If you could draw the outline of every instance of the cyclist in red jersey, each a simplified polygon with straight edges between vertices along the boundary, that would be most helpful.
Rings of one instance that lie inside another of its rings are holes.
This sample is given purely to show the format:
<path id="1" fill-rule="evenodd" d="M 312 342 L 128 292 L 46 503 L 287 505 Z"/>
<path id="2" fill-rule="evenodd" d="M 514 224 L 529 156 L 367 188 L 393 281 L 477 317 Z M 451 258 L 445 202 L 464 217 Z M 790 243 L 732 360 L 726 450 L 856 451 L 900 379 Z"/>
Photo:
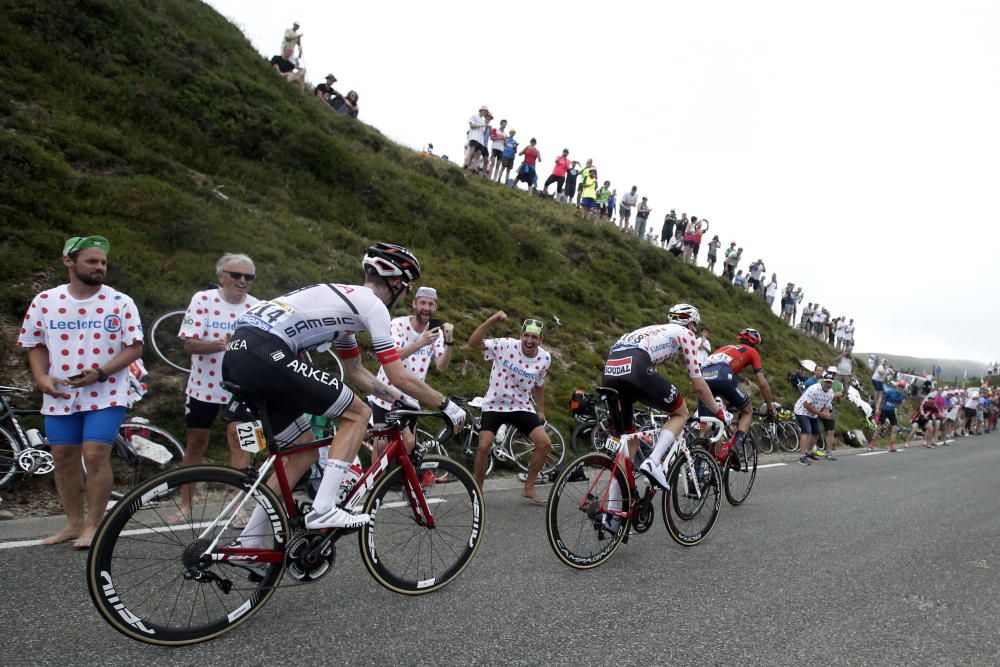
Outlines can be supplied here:
<path id="1" fill-rule="evenodd" d="M 774 414 L 774 408 L 768 383 L 763 373 L 761 356 L 757 350 L 763 339 L 757 330 L 745 327 L 738 336 L 739 344 L 720 347 L 708 356 L 703 365 L 702 374 L 713 395 L 724 399 L 734 411 L 740 410 L 739 422 L 736 434 L 720 449 L 719 458 L 725 460 L 731 448 L 739 450 L 749 429 L 752 419 L 752 402 L 748 394 L 739 387 L 739 372 L 748 366 L 753 370 L 762 397 L 767 404 L 769 414 Z M 710 408 L 702 403 L 699 407 L 699 415 L 712 415 Z"/>

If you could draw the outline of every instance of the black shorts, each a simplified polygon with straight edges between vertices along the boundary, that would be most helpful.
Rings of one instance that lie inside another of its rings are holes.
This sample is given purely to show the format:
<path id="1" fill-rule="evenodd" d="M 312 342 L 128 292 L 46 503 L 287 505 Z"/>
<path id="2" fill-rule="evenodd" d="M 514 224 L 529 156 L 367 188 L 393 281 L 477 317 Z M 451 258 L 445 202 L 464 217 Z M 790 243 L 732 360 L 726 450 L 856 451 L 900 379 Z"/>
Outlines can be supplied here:
<path id="1" fill-rule="evenodd" d="M 469 140 L 468 146 L 477 150 L 480 152 L 485 154 L 486 148 L 483 144 L 475 140 Z"/>
<path id="2" fill-rule="evenodd" d="M 836 420 L 833 418 L 825 418 L 821 417 L 819 418 L 824 430 L 828 432 L 835 430 L 835 426 Z"/>
<path id="3" fill-rule="evenodd" d="M 501 166 L 504 168 L 509 169 L 513 168 L 514 158 L 513 156 L 501 156 Z"/>
<path id="4" fill-rule="evenodd" d="M 187 428 L 198 429 L 210 429 L 223 406 L 224 405 L 205 402 L 188 395 L 185 404 L 185 420 Z"/>
<path id="5" fill-rule="evenodd" d="M 897 415 L 895 410 L 890 411 L 882 410 L 880 413 L 880 421 L 884 423 L 884 422 L 888 422 L 891 426 L 898 426 L 898 422 Z"/>
<path id="6" fill-rule="evenodd" d="M 571 181 L 567 177 L 567 181 L 565 185 L 564 192 L 567 198 L 572 199 L 575 197 L 576 191 L 576 181 L 575 179 Z"/>
<path id="7" fill-rule="evenodd" d="M 540 426 L 544 426 L 544 422 L 540 419 L 536 413 L 524 411 L 504 412 L 484 412 L 481 417 L 480 432 L 487 431 L 495 434 L 503 424 L 510 424 L 527 438 L 531 432 Z"/>
<path id="8" fill-rule="evenodd" d="M 498 149 L 494 148 L 491 152 L 491 157 L 498 160 L 502 158 L 503 154 L 503 149 Z"/>
<path id="9" fill-rule="evenodd" d="M 923 415 L 918 415 L 911 420 L 911 424 L 916 424 L 918 428 L 922 430 L 925 429 L 930 419 Z"/>
<path id="10" fill-rule="evenodd" d="M 612 352 L 606 362 L 602 381 L 605 386 L 617 390 L 624 427 L 627 431 L 634 427 L 634 402 L 639 401 L 651 407 L 673 413 L 683 404 L 684 398 L 676 387 L 657 372 L 647 353 L 642 350 L 633 348 Z"/>
<path id="11" fill-rule="evenodd" d="M 819 418 L 813 415 L 803 415 L 795 414 L 796 421 L 803 435 L 820 435 L 820 422 Z"/>
<path id="12" fill-rule="evenodd" d="M 718 363 L 702 368 L 702 376 L 708 385 L 713 395 L 722 398 L 734 412 L 738 412 L 751 403 L 751 398 L 739 386 L 739 375 L 732 370 L 728 363 Z M 710 416 L 714 415 L 705 404 L 699 402 L 699 415 Z"/>
<path id="13" fill-rule="evenodd" d="M 544 189 L 547 189 L 550 184 L 556 183 L 557 187 L 557 193 L 561 194 L 563 190 L 563 186 L 565 181 L 565 177 L 552 174 L 548 177 L 543 186 Z"/>
<path id="14" fill-rule="evenodd" d="M 315 368 L 292 353 L 285 343 L 276 337 L 249 327 L 241 327 L 236 330 L 223 357 L 222 366 L 222 379 L 239 384 L 248 397 L 262 399 L 265 403 L 272 431 L 279 444 L 291 443 L 310 428 L 308 414 L 337 418 L 352 404 L 355 395 L 339 379 L 325 371 Z"/>
<path id="15" fill-rule="evenodd" d="M 629 220 L 631 213 L 631 208 L 623 205 L 619 207 L 619 215 L 622 220 Z"/>
<path id="16" fill-rule="evenodd" d="M 976 415 L 976 410 L 973 408 L 963 407 L 963 412 L 966 419 L 975 419 Z"/>

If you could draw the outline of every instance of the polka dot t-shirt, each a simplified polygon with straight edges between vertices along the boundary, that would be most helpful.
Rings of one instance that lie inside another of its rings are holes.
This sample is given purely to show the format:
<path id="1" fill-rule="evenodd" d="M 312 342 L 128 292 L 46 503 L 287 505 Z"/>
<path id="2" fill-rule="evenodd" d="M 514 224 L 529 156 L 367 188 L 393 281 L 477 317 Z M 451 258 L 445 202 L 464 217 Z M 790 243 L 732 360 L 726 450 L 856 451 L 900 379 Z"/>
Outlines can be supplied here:
<path id="1" fill-rule="evenodd" d="M 67 284 L 37 294 L 30 304 L 16 344 L 22 348 L 46 347 L 49 354 L 49 375 L 65 379 L 86 369 L 103 367 L 128 346 L 143 340 L 143 333 L 137 309 L 131 298 L 106 285 L 88 300 L 76 300 L 69 292 Z M 43 396 L 42 415 L 62 415 L 121 406 L 131 407 L 132 401 L 126 368 L 108 376 L 107 381 L 94 383 L 85 387 L 75 388 L 60 384 L 56 387 L 69 394 L 70 398 Z"/>
<path id="2" fill-rule="evenodd" d="M 440 334 L 435 342 L 418 349 L 405 358 L 400 358 L 404 368 L 421 380 L 425 379 L 429 370 L 432 360 L 442 357 L 445 353 L 444 337 Z M 422 334 L 415 331 L 409 315 L 392 319 L 390 326 L 390 330 L 394 346 L 398 350 L 416 341 Z M 391 403 L 374 396 L 368 396 L 368 400 L 387 410 L 391 408 Z M 377 379 L 389 387 L 393 386 L 382 367 L 379 368 Z"/>
<path id="3" fill-rule="evenodd" d="M 681 354 L 690 377 L 702 377 L 699 359 L 696 336 L 686 328 L 678 324 L 669 323 L 644 327 L 623 336 L 612 346 L 611 352 L 632 348 L 644 350 L 648 354 L 653 365 L 659 365 L 679 353 Z"/>
<path id="4" fill-rule="evenodd" d="M 243 303 L 233 304 L 224 300 L 217 288 L 195 293 L 188 307 L 178 335 L 182 339 L 210 341 L 218 340 L 232 334 L 235 330 L 237 318 L 259 302 L 255 297 L 247 295 Z M 217 404 L 228 404 L 232 395 L 220 387 L 222 359 L 224 352 L 191 355 L 191 370 L 186 389 L 186 394 L 202 402 Z"/>
<path id="5" fill-rule="evenodd" d="M 535 409 L 531 403 L 530 398 L 533 389 L 544 385 L 546 375 L 551 363 L 551 355 L 539 345 L 535 357 L 526 357 L 521 350 L 521 340 L 513 338 L 498 338 L 484 340 L 483 352 L 484 360 L 493 361 L 490 377 L 490 382 L 482 408 L 482 412 L 510 412 L 521 411 L 534 413 Z"/>

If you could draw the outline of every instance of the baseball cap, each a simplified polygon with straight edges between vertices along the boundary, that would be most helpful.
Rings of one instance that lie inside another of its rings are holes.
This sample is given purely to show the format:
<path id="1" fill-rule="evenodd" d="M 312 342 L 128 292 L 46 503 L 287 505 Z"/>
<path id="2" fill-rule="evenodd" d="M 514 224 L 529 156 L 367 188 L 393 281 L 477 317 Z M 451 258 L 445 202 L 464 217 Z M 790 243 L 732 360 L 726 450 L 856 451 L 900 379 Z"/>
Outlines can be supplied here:
<path id="1" fill-rule="evenodd" d="M 330 80 L 331 80 L 336 83 L 337 79 L 332 73 L 330 73 L 326 75 L 325 79 L 329 81 Z"/>
<path id="2" fill-rule="evenodd" d="M 74 237 L 69 238 L 65 241 L 63 249 L 63 256 L 68 256 L 71 254 L 90 248 L 97 248 L 103 250 L 108 254 L 110 251 L 110 243 L 104 236 L 96 236 Z"/>
<path id="3" fill-rule="evenodd" d="M 423 297 L 430 298 L 436 301 L 438 300 L 438 295 L 436 289 L 432 287 L 424 286 L 420 286 L 416 291 L 414 298 L 418 298 Z"/>

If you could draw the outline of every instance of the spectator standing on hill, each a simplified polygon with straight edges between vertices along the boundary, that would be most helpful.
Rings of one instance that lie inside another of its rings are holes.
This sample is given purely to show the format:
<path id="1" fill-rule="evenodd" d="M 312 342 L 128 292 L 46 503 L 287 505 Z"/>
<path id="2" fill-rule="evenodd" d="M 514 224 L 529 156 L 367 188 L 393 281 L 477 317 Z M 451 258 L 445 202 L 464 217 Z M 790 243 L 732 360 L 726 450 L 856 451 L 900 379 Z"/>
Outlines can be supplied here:
<path id="1" fill-rule="evenodd" d="M 796 287 L 793 293 L 794 303 L 793 316 L 792 321 L 794 322 L 799 304 L 803 301 L 803 292 L 801 287 Z"/>
<path id="2" fill-rule="evenodd" d="M 766 286 L 764 291 L 765 299 L 769 308 L 773 308 L 773 304 L 776 299 L 779 289 L 776 274 L 772 274 L 772 277 L 770 281 Z"/>
<path id="3" fill-rule="evenodd" d="M 521 166 L 518 168 L 517 175 L 514 180 L 513 186 L 516 190 L 518 182 L 525 182 L 528 186 L 530 191 L 534 191 L 537 181 L 536 164 L 541 158 L 540 153 L 536 147 L 537 142 L 535 138 L 531 138 L 527 147 L 517 154 L 524 157 Z"/>
<path id="4" fill-rule="evenodd" d="M 834 332 L 835 342 L 835 346 L 838 350 L 843 349 L 843 345 L 844 331 L 846 327 L 845 318 L 841 317 L 835 319 L 832 326 Z"/>
<path id="5" fill-rule="evenodd" d="M 737 273 L 732 282 L 733 286 L 745 291 L 748 289 L 748 284 L 746 279 L 743 274 L 743 270 L 741 268 Z"/>
<path id="6" fill-rule="evenodd" d="M 781 319 L 790 326 L 794 324 L 793 320 L 795 303 L 793 294 L 794 290 L 794 283 L 789 282 L 784 289 L 782 293 L 781 306 Z"/>
<path id="7" fill-rule="evenodd" d="M 290 58 L 297 46 L 298 49 L 298 57 L 300 60 L 303 54 L 302 47 L 302 41 L 303 34 L 298 31 L 300 26 L 297 22 L 293 22 L 292 27 L 286 30 L 284 34 L 280 50 L 283 53 L 288 51 Z"/>
<path id="8" fill-rule="evenodd" d="M 735 242 L 726 250 L 725 266 L 727 271 L 727 275 L 731 278 L 735 277 L 736 267 L 737 267 L 742 256 L 743 251 L 742 247 L 735 249 Z"/>
<path id="9" fill-rule="evenodd" d="M 71 237 L 63 244 L 62 263 L 68 273 L 69 283 L 41 292 L 33 299 L 24 318 L 17 345 L 28 350 L 28 360 L 33 379 L 43 395 L 41 413 L 55 466 L 54 475 L 57 492 L 67 519 L 65 528 L 41 541 L 48 545 L 74 540 L 73 548 L 89 549 L 95 531 L 105 513 L 112 488 L 113 476 L 109 456 L 125 414 L 133 402 L 128 380 L 129 366 L 142 357 L 143 335 L 138 312 L 130 297 L 104 284 L 110 243 L 102 236 Z M 88 513 L 85 518 L 83 499 L 86 493 Z M 86 463 L 86 481 L 81 460 Z"/>
<path id="10" fill-rule="evenodd" d="M 566 175 L 570 168 L 569 149 L 564 149 L 561 155 L 555 159 L 555 165 L 552 173 L 545 182 L 543 188 L 544 193 L 548 195 L 548 188 L 550 184 L 556 183 L 556 194 L 561 196 L 563 191 Z"/>
<path id="11" fill-rule="evenodd" d="M 748 267 L 748 285 L 754 292 L 760 294 L 763 290 L 762 277 L 766 270 L 766 268 L 762 260 L 758 259 Z"/>
<path id="12" fill-rule="evenodd" d="M 623 230 L 628 225 L 631 217 L 631 209 L 638 204 L 637 186 L 633 185 L 630 191 L 622 197 L 619 209 L 619 225 Z"/>
<path id="13" fill-rule="evenodd" d="M 814 338 L 820 338 L 822 331 L 822 308 L 817 304 L 815 304 L 813 312 L 810 319 L 810 326 L 809 331 Z"/>
<path id="14" fill-rule="evenodd" d="M 295 84 L 301 92 L 305 92 L 305 83 L 306 69 L 297 67 L 291 59 L 292 56 L 291 49 L 285 49 L 281 55 L 277 55 L 271 58 L 270 62 L 274 67 L 286 80 Z"/>
<path id="15" fill-rule="evenodd" d="M 570 167 L 567 171 L 563 197 L 560 197 L 560 201 L 574 203 L 576 195 L 578 177 L 580 173 L 579 166 L 579 162 L 575 161 L 571 162 Z"/>
<path id="16" fill-rule="evenodd" d="M 507 120 L 502 118 L 498 127 L 492 129 L 490 140 L 491 150 L 490 163 L 487 170 L 490 179 L 495 181 L 498 180 L 499 175 L 502 165 L 505 143 L 507 136 L 506 132 Z"/>
<path id="17" fill-rule="evenodd" d="M 467 133 L 467 145 L 463 167 L 466 169 L 472 169 L 484 152 L 486 147 L 483 144 L 483 134 L 487 126 L 488 122 L 486 117 L 490 114 L 487 105 L 482 105 L 478 112 L 469 117 L 469 129 Z"/>
<path id="18" fill-rule="evenodd" d="M 504 142 L 504 147 L 501 162 L 501 169 L 498 173 L 497 182 L 506 184 L 510 179 L 510 172 L 513 166 L 518 144 L 517 140 L 515 139 L 516 131 L 512 129 L 509 132 Z"/>
<path id="19" fill-rule="evenodd" d="M 837 372 L 842 381 L 845 385 L 849 384 L 853 373 L 853 365 L 854 361 L 851 349 L 847 348 L 840 352 L 837 358 L 836 363 Z"/>
<path id="20" fill-rule="evenodd" d="M 673 239 L 671 239 L 667 246 L 667 250 L 676 257 L 680 257 L 683 251 L 683 234 L 680 230 L 676 230 Z"/>
<path id="21" fill-rule="evenodd" d="M 807 335 L 811 334 L 812 328 L 812 318 L 814 306 L 810 301 L 803 310 L 801 319 L 798 327 Z"/>
<path id="22" fill-rule="evenodd" d="M 845 349 L 851 349 L 854 345 L 854 335 L 855 327 L 853 318 L 851 318 L 845 327 L 844 334 L 844 343 Z"/>
<path id="23" fill-rule="evenodd" d="M 648 205 L 647 197 L 643 196 L 637 208 L 636 217 L 635 234 L 640 240 L 645 237 L 648 217 L 651 211 L 650 207 Z"/>
<path id="24" fill-rule="evenodd" d="M 675 229 L 681 231 L 682 235 L 686 232 L 689 222 L 688 217 L 686 213 L 682 213 L 681 219 L 676 222 Z"/>
<path id="25" fill-rule="evenodd" d="M 717 255 L 718 249 L 721 245 L 718 235 L 714 235 L 708 245 L 707 262 L 706 268 L 710 273 L 714 273 L 714 269 L 717 261 Z"/>
<path id="26" fill-rule="evenodd" d="M 704 366 L 705 363 L 708 357 L 712 352 L 712 346 L 709 339 L 710 329 L 706 326 L 702 326 L 700 330 L 700 334 L 696 339 L 696 345 L 699 365 Z"/>
<path id="27" fill-rule="evenodd" d="M 600 213 L 601 217 L 611 218 L 611 213 L 608 209 L 608 204 L 611 194 L 610 181 L 605 180 L 603 184 L 597 191 L 597 206 Z"/>
<path id="28" fill-rule="evenodd" d="M 677 221 L 675 210 L 671 209 L 664 218 L 663 226 L 661 230 L 660 241 L 661 245 L 665 247 L 669 240 L 673 237 L 674 231 Z"/>
<path id="29" fill-rule="evenodd" d="M 221 387 L 221 362 L 228 343 L 236 326 L 236 319 L 258 303 L 258 299 L 249 294 L 249 288 L 256 277 L 255 265 L 248 255 L 226 253 L 216 262 L 215 273 L 220 287 L 196 292 L 191 299 L 178 334 L 183 343 L 185 353 L 191 356 L 191 368 L 185 392 L 185 421 L 187 429 L 183 465 L 201 464 L 209 443 L 210 431 L 219 413 L 232 400 L 232 395 Z M 236 422 L 229 422 L 226 429 L 230 466 L 237 469 L 245 468 L 251 461 L 251 456 L 240 448 L 236 434 Z M 182 486 L 181 502 L 178 513 L 168 519 L 172 523 L 186 523 L 191 520 L 193 485 Z"/>
<path id="30" fill-rule="evenodd" d="M 597 170 L 592 166 L 584 170 L 580 178 L 580 197 L 581 195 L 580 211 L 582 216 L 594 216 L 597 208 Z"/>

